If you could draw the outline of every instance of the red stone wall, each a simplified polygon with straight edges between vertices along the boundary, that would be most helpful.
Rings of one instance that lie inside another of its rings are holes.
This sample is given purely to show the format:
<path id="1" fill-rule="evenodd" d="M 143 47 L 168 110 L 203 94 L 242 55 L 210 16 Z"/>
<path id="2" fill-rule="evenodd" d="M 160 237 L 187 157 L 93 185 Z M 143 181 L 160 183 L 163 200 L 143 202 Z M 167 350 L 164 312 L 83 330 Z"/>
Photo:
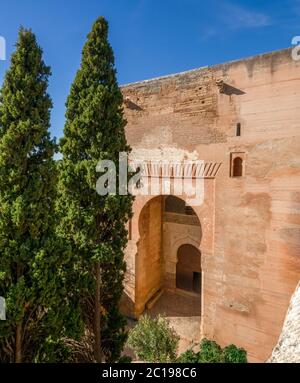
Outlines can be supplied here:
<path id="1" fill-rule="evenodd" d="M 205 180 L 205 199 L 203 205 L 194 208 L 201 222 L 202 236 L 200 247 L 202 268 L 202 314 L 201 335 L 214 339 L 223 345 L 234 343 L 245 348 L 251 361 L 265 361 L 270 355 L 280 333 L 291 295 L 298 282 L 300 274 L 300 114 L 300 62 L 292 61 L 291 50 L 287 49 L 247 59 L 129 85 L 122 88 L 125 100 L 124 108 L 128 122 L 126 133 L 134 155 L 150 158 L 159 151 L 163 152 L 165 160 L 169 153 L 178 153 L 181 157 L 223 163 L 215 178 Z M 149 197 L 137 197 L 134 205 L 135 213 L 132 223 L 132 239 L 127 250 L 126 257 L 130 266 L 127 290 L 134 301 L 135 289 L 143 285 L 143 275 L 136 275 L 136 261 L 139 257 L 138 248 L 140 237 L 138 229 L 139 214 Z M 230 177 L 231 159 L 240 152 L 244 161 L 243 177 Z M 241 123 L 241 136 L 235 137 L 237 123 Z M 149 247 L 157 245 L 152 240 Z"/>

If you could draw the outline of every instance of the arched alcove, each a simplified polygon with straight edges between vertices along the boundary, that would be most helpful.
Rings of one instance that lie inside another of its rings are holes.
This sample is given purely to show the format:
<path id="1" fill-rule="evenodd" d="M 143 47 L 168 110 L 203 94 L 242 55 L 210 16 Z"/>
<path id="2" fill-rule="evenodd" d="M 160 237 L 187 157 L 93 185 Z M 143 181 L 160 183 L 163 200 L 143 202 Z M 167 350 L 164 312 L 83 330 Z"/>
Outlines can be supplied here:
<path id="1" fill-rule="evenodd" d="M 235 177 L 242 177 L 243 175 L 243 159 L 240 157 L 235 157 L 233 161 L 233 165 L 232 176 Z"/>

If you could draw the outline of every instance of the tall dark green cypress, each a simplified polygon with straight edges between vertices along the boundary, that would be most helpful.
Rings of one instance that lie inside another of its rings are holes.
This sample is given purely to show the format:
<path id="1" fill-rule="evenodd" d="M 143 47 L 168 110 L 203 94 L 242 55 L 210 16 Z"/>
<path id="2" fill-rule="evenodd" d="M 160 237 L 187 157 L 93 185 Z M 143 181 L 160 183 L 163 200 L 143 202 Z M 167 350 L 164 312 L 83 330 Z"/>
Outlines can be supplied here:
<path id="1" fill-rule="evenodd" d="M 0 360 L 10 362 L 31 362 L 43 359 L 46 355 L 47 343 L 60 338 L 65 324 L 63 310 L 66 317 L 73 317 L 67 306 L 61 304 L 66 300 L 67 289 L 64 285 L 63 274 L 66 270 L 64 258 L 57 250 L 59 246 L 54 237 L 55 228 L 54 215 L 56 171 L 53 157 L 56 146 L 49 133 L 51 101 L 47 91 L 50 68 L 46 66 L 42 58 L 42 50 L 38 45 L 34 34 L 29 30 L 20 28 L 15 54 L 12 55 L 10 67 L 6 74 L 0 94 L 0 295 L 6 299 L 6 321 L 0 321 Z"/>
<path id="2" fill-rule="evenodd" d="M 124 328 L 125 322 L 118 309 L 118 303 L 122 293 L 122 286 L 125 267 L 123 252 L 127 242 L 126 223 L 131 215 L 132 196 L 109 195 L 101 196 L 96 192 L 96 183 L 99 176 L 95 168 L 100 160 L 113 160 L 118 169 L 119 152 L 129 153 L 130 149 L 126 142 L 124 126 L 126 122 L 123 116 L 122 103 L 122 95 L 117 83 L 113 52 L 108 40 L 108 22 L 101 16 L 95 22 L 82 52 L 81 66 L 76 75 L 67 101 L 66 122 L 60 150 L 63 156 L 59 168 L 59 196 L 57 207 L 61 217 L 58 230 L 60 235 L 72 247 L 74 271 L 78 273 L 77 284 L 81 299 L 82 315 L 86 329 L 91 334 L 95 361 L 115 361 L 119 356 L 126 337 Z"/>

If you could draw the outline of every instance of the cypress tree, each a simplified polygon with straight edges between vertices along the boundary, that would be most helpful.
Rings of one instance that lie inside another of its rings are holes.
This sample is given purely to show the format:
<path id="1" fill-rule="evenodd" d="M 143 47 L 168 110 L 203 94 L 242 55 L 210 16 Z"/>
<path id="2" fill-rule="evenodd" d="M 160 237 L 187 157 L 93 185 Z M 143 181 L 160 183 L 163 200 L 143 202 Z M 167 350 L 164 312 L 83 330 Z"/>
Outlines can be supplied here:
<path id="1" fill-rule="evenodd" d="M 118 177 L 118 168 L 119 152 L 129 153 L 130 149 L 126 142 L 124 126 L 126 122 L 123 116 L 122 103 L 122 95 L 117 83 L 113 52 L 108 40 L 108 24 L 102 16 L 95 22 L 83 48 L 81 64 L 71 88 L 66 105 L 66 120 L 63 139 L 61 141 L 60 149 L 63 156 L 59 168 L 59 196 L 57 207 L 60 214 L 59 235 L 72 247 L 74 276 L 78 273 L 78 278 L 72 277 L 77 283 L 86 331 L 91 335 L 95 361 L 115 361 L 119 356 L 126 338 L 124 327 L 125 322 L 118 309 L 118 303 L 122 293 L 122 286 L 125 267 L 123 252 L 127 242 L 126 222 L 131 215 L 132 196 L 111 195 L 101 196 L 96 192 L 96 184 L 99 177 L 96 168 L 100 160 L 111 160 L 116 164 Z"/>
<path id="2" fill-rule="evenodd" d="M 61 337 L 66 317 L 73 318 L 68 306 L 62 304 L 67 298 L 67 289 L 64 283 L 64 274 L 68 260 L 58 252 L 59 245 L 54 236 L 55 229 L 54 224 L 55 190 L 56 174 L 53 156 L 56 146 L 49 133 L 51 101 L 47 91 L 50 68 L 46 66 L 42 58 L 42 50 L 38 45 L 34 34 L 29 30 L 20 28 L 15 54 L 12 55 L 10 67 L 6 74 L 0 94 L 0 295 L 6 299 L 6 321 L 0 321 L 0 360 L 8 362 L 31 362 L 41 360 L 47 361 L 49 349 Z"/>

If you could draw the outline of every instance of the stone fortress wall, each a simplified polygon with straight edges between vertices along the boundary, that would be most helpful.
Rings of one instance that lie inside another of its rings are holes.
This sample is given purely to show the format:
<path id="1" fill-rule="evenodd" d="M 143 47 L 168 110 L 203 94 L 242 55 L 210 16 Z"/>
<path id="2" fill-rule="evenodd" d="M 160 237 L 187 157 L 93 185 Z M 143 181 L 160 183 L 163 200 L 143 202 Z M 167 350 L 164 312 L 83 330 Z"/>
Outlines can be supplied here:
<path id="1" fill-rule="evenodd" d="M 214 339 L 222 345 L 234 344 L 246 348 L 251 361 L 267 361 L 278 339 L 291 296 L 299 280 L 300 270 L 300 61 L 292 61 L 291 48 L 249 58 L 123 86 L 124 108 L 128 123 L 126 129 L 127 138 L 132 148 L 132 158 L 149 159 L 203 160 L 206 167 L 203 174 L 204 200 L 202 204 L 193 208 L 200 222 L 198 226 L 189 221 L 177 222 L 174 215 L 166 221 L 163 197 L 137 196 L 134 205 L 134 216 L 130 224 L 130 238 L 126 253 L 127 269 L 125 291 L 130 304 L 126 306 L 133 316 L 140 316 L 147 302 L 160 288 L 176 288 L 174 281 L 176 270 L 176 250 L 185 243 L 196 246 L 201 254 L 201 322 L 198 336 Z"/>

